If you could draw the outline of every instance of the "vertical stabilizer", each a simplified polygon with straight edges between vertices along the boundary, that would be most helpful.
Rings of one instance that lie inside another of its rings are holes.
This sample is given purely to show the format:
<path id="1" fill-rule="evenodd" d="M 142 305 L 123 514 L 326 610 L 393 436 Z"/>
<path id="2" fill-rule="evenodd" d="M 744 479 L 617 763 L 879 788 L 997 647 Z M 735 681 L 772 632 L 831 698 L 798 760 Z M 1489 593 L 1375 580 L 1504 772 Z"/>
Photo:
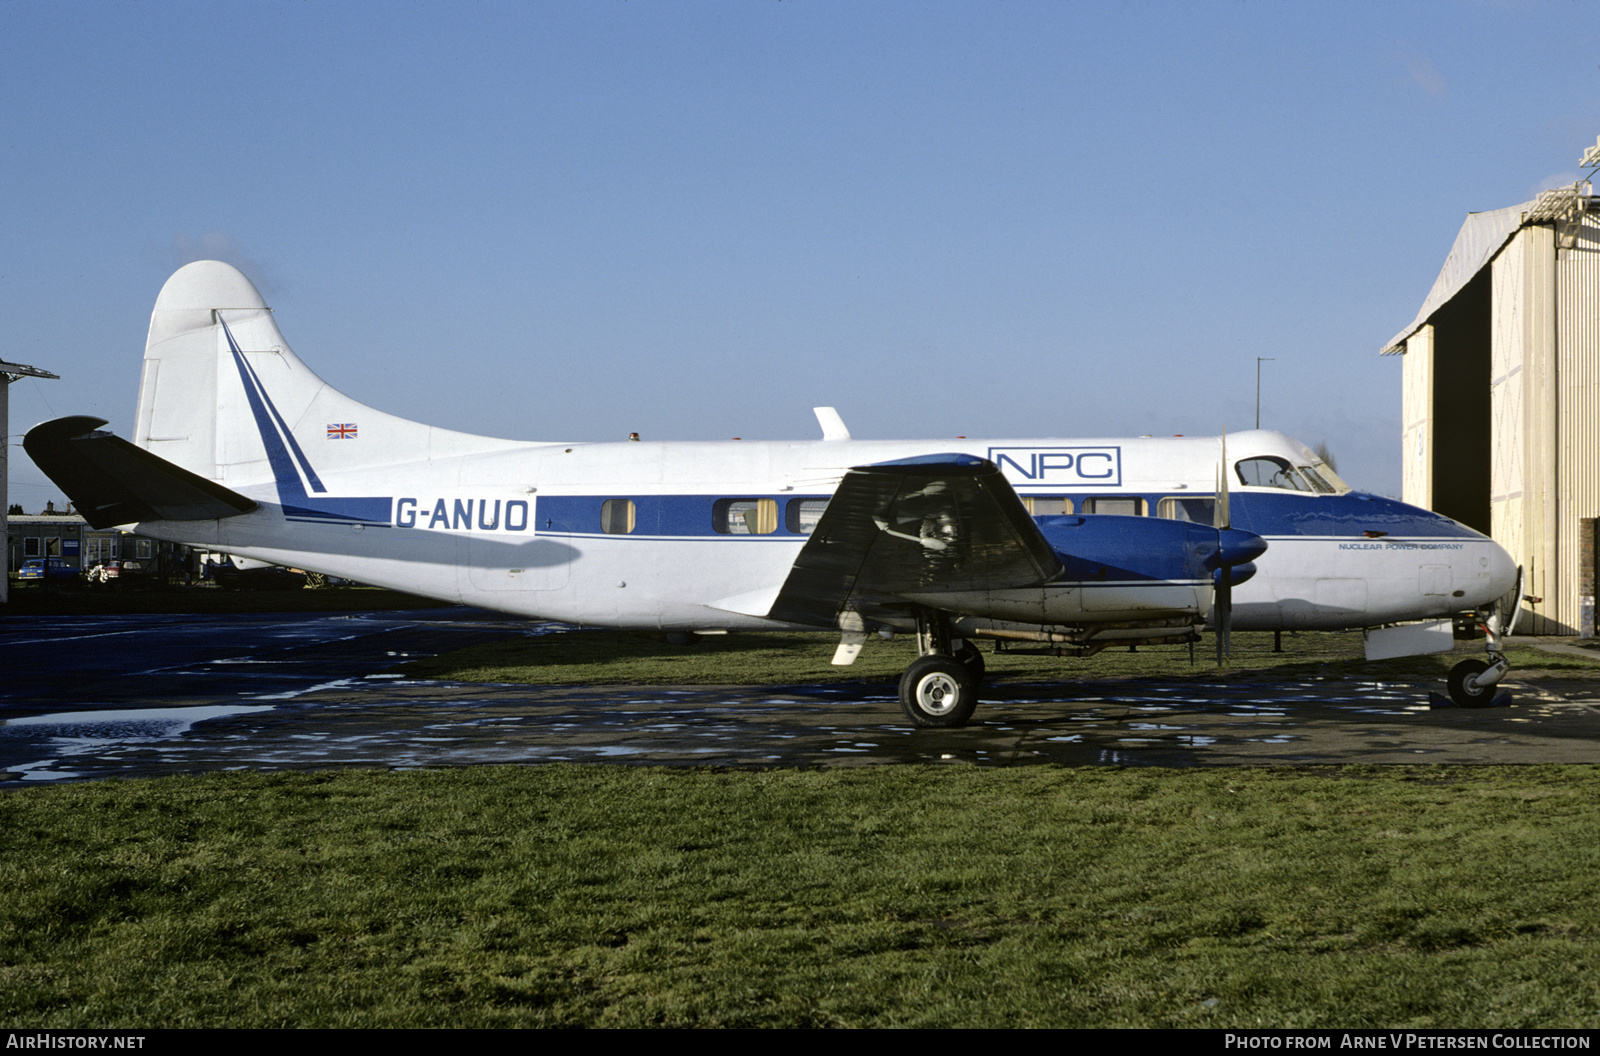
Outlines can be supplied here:
<path id="1" fill-rule="evenodd" d="M 258 290 L 237 268 L 217 261 L 199 261 L 182 267 L 163 286 L 151 316 L 133 441 L 139 446 L 201 476 L 238 488 L 273 481 L 308 493 L 324 491 L 323 478 L 337 477 L 342 471 L 512 448 L 520 444 L 439 429 L 384 413 L 353 400 L 327 385 L 291 352 Z"/>
<path id="2" fill-rule="evenodd" d="M 263 318 L 275 337 L 279 336 L 266 305 L 256 288 L 236 269 L 220 262 L 200 261 L 184 266 L 167 281 L 157 299 L 148 334 L 133 443 L 206 478 L 222 480 L 218 457 L 217 412 L 219 362 L 217 309 L 232 309 L 241 319 L 248 315 Z"/>

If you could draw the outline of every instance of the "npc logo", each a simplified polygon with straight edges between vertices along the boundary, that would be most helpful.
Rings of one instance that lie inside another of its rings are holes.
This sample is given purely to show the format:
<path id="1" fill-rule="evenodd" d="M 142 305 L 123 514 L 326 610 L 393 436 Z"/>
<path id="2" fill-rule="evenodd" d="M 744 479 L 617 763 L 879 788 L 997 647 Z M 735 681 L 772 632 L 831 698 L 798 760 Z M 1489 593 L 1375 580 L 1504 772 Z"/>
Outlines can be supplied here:
<path id="1" fill-rule="evenodd" d="M 992 447 L 988 449 L 988 458 L 999 466 L 1008 481 L 1015 486 L 1044 484 L 1077 488 L 1120 487 L 1122 482 L 1119 446 L 1101 447 Z"/>

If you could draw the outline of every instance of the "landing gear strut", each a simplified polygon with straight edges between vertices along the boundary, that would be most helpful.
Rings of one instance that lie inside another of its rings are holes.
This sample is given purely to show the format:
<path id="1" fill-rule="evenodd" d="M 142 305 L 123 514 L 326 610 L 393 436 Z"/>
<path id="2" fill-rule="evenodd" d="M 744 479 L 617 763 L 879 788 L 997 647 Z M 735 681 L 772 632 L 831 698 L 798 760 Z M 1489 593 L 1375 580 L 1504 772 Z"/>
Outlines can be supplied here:
<path id="1" fill-rule="evenodd" d="M 967 724 L 973 713 L 984 671 L 982 655 L 969 642 L 951 639 L 948 619 L 944 614 L 920 609 L 917 614 L 917 638 L 920 657 L 908 667 L 901 680 L 899 697 L 903 711 L 915 725 L 925 727 L 957 727 Z"/>
<path id="2" fill-rule="evenodd" d="M 1499 620 L 1492 615 L 1480 621 L 1486 642 L 1487 660 L 1472 659 L 1464 660 L 1453 667 L 1448 676 L 1449 695 L 1456 705 L 1465 708 L 1488 707 L 1493 701 L 1497 683 L 1508 673 L 1510 665 L 1501 648 L 1501 635 L 1498 630 Z"/>
<path id="3" fill-rule="evenodd" d="M 986 668 L 984 657 L 980 650 L 969 641 L 963 641 L 952 653 L 952 658 L 966 668 L 975 683 L 981 684 L 985 674 Z"/>

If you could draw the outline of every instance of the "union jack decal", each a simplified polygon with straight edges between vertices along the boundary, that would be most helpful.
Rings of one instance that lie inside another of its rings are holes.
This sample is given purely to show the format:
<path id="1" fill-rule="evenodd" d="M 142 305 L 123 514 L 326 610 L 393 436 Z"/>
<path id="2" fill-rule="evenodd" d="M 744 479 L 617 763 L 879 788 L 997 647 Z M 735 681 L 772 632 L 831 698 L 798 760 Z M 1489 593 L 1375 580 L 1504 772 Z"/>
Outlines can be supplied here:
<path id="1" fill-rule="evenodd" d="M 327 427 L 327 440 L 353 439 L 357 438 L 357 425 L 353 423 L 329 423 Z"/>

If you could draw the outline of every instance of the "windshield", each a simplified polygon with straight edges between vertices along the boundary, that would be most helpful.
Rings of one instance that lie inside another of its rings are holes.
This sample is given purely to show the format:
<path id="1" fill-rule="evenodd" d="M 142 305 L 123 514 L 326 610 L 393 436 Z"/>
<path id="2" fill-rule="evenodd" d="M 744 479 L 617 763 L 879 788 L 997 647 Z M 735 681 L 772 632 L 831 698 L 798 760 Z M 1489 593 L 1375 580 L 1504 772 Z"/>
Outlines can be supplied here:
<path id="1" fill-rule="evenodd" d="M 1315 475 L 1317 482 L 1325 487 L 1330 493 L 1342 494 L 1352 490 L 1325 461 L 1319 461 L 1308 467 L 1304 467 L 1304 471 L 1309 475 Z"/>
<path id="2" fill-rule="evenodd" d="M 1246 486 L 1275 488 L 1300 492 L 1310 492 L 1314 490 L 1311 484 L 1285 459 L 1268 456 L 1243 459 L 1236 464 L 1236 471 L 1241 483 Z"/>
<path id="3" fill-rule="evenodd" d="M 1261 456 L 1240 460 L 1236 465 L 1236 472 L 1241 483 L 1247 486 L 1273 488 L 1310 494 L 1341 494 L 1351 489 L 1322 461 L 1308 466 L 1293 466 L 1285 459 L 1274 456 Z"/>

